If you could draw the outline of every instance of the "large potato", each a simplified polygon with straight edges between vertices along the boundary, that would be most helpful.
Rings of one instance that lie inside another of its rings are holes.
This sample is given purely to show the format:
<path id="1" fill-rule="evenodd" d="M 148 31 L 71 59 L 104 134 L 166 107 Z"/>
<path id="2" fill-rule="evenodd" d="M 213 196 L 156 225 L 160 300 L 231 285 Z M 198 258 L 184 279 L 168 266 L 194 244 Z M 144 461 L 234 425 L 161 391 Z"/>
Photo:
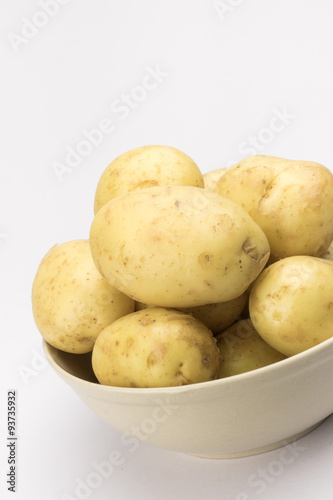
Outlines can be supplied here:
<path id="1" fill-rule="evenodd" d="M 108 325 L 123 315 L 133 312 L 135 304 L 133 300 L 117 290 L 108 283 L 104 279 L 97 270 L 92 258 L 88 240 L 75 240 L 54 246 L 45 256 L 39 266 L 34 279 L 32 289 L 32 303 L 34 319 L 38 329 L 47 342 L 61 350 L 74 353 L 85 353 L 91 351 L 98 334 Z"/>
<path id="2" fill-rule="evenodd" d="M 135 148 L 124 153 L 111 162 L 104 171 L 98 183 L 95 195 L 94 206 L 94 210 L 95 214 L 108 201 L 116 197 L 129 192 L 151 186 L 166 185 L 187 185 L 191 186 L 204 187 L 204 183 L 202 175 L 196 163 L 185 153 L 173 147 L 157 145 L 152 145 Z"/>
<path id="3" fill-rule="evenodd" d="M 254 370 L 269 365 L 286 358 L 285 356 L 265 342 L 255 329 L 250 319 L 244 319 L 234 323 L 222 332 L 216 336 L 217 344 L 221 354 L 221 359 L 218 378 L 222 378 L 239 374 Z"/>
<path id="4" fill-rule="evenodd" d="M 269 247 L 267 239 L 262 230 L 240 206 L 229 200 L 207 190 L 188 186 L 171 186 L 167 187 L 152 187 L 133 192 L 111 200 L 100 209 L 92 223 L 90 233 L 90 242 L 93 258 L 98 269 L 110 284 L 139 302 L 166 307 L 181 308 L 232 300 L 241 295 L 258 275 L 265 265 L 269 256 Z"/>
<path id="5" fill-rule="evenodd" d="M 183 385 L 211 380 L 216 378 L 219 365 L 219 353 L 215 339 L 209 329 L 191 316 L 176 310 L 160 308 L 148 308 L 131 314 L 119 319 L 101 332 L 94 346 L 92 357 L 92 366 L 99 383 L 106 385 L 129 387 L 163 387 Z"/>
<path id="6" fill-rule="evenodd" d="M 262 338 L 274 348 L 287 356 L 294 355 L 314 346 L 333 336 L 333 262 L 319 258 L 308 256 L 293 256 L 276 262 L 264 270 L 254 284 L 250 294 L 249 305 L 250 316 L 254 326 Z"/>
<path id="7" fill-rule="evenodd" d="M 217 182 L 215 191 L 241 205 L 261 227 L 268 238 L 270 244 L 272 261 L 294 255 L 305 255 L 320 256 L 325 253 L 333 238 L 333 175 L 325 166 L 313 162 L 290 160 L 275 157 L 258 155 L 247 158 L 230 168 Z"/>

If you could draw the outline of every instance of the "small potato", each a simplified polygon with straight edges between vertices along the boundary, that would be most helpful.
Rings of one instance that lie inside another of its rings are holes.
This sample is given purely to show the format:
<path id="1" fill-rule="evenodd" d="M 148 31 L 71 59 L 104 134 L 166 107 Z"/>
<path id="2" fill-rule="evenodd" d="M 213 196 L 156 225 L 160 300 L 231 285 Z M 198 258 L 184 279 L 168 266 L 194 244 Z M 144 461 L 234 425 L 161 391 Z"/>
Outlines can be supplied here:
<path id="1" fill-rule="evenodd" d="M 99 382 L 104 385 L 127 387 L 164 387 L 184 385 L 215 379 L 218 371 L 220 355 L 215 339 L 209 329 L 205 327 L 202 323 L 191 316 L 176 310 L 160 308 L 147 308 L 123 317 L 104 329 L 100 334 L 94 346 L 92 356 L 92 364 L 93 370 Z"/>
<path id="2" fill-rule="evenodd" d="M 228 169 L 228 167 L 224 167 L 222 168 L 216 169 L 203 174 L 204 186 L 204 188 L 214 192 L 215 190 L 216 185 L 221 176 L 225 174 Z"/>
<path id="3" fill-rule="evenodd" d="M 271 250 L 271 258 L 270 262 L 293 255 L 310 255 L 319 257 L 325 253 L 333 239 L 333 175 L 331 171 L 322 165 L 314 162 L 291 160 L 276 157 L 259 155 L 249 157 L 230 168 L 217 182 L 215 191 L 241 205 L 260 226 L 268 238 Z"/>
<path id="4" fill-rule="evenodd" d="M 98 334 L 108 325 L 120 317 L 133 312 L 135 304 L 133 300 L 117 290 L 104 280 L 96 268 L 92 258 L 88 240 L 75 240 L 52 247 L 42 260 L 39 266 L 33 282 L 32 291 L 32 304 L 34 319 L 38 329 L 45 340 L 53 346 L 63 351 L 74 353 L 85 353 L 91 351 Z"/>
<path id="5" fill-rule="evenodd" d="M 218 378 L 222 378 L 254 370 L 271 364 L 286 358 L 287 357 L 274 349 L 264 341 L 256 331 L 250 319 L 244 319 L 234 323 L 222 332 L 216 337 L 218 347 L 221 354 L 221 359 Z"/>
<path id="6" fill-rule="evenodd" d="M 188 155 L 173 147 L 157 145 L 152 145 L 135 148 L 119 156 L 109 164 L 103 173 L 98 183 L 95 195 L 94 206 L 94 210 L 95 214 L 108 201 L 116 197 L 135 190 L 151 186 L 168 185 L 187 185 L 191 186 L 204 187 L 204 183 L 203 178 L 198 166 Z"/>
<path id="7" fill-rule="evenodd" d="M 233 323 L 239 316 L 245 307 L 248 297 L 248 292 L 246 291 L 240 296 L 230 301 L 204 305 L 190 308 L 177 309 L 189 314 L 203 322 L 212 332 L 214 334 L 219 333 Z M 144 309 L 148 307 L 154 307 L 140 302 L 136 302 L 135 309 L 136 311 Z"/>
<path id="8" fill-rule="evenodd" d="M 215 335 L 219 333 L 233 323 L 241 314 L 247 302 L 248 295 L 247 291 L 238 297 L 229 301 L 210 304 L 189 308 L 183 308 L 182 311 L 192 315 L 204 323 L 212 332 Z"/>
<path id="9" fill-rule="evenodd" d="M 93 258 L 98 269 L 110 284 L 135 300 L 152 305 L 179 309 L 213 303 L 230 301 L 243 294 L 264 267 L 269 257 L 269 247 L 267 239 L 262 230 L 239 205 L 208 190 L 189 186 L 158 186 L 135 191 L 111 200 L 100 209 L 93 221 L 90 232 L 90 242 Z"/>
<path id="10" fill-rule="evenodd" d="M 255 282 L 250 294 L 249 305 L 250 316 L 255 328 L 263 339 L 274 348 L 287 356 L 291 356 L 306 350 L 333 336 L 333 262 L 328 260 L 309 256 L 293 256 L 281 260 L 273 264 L 264 270 Z"/>

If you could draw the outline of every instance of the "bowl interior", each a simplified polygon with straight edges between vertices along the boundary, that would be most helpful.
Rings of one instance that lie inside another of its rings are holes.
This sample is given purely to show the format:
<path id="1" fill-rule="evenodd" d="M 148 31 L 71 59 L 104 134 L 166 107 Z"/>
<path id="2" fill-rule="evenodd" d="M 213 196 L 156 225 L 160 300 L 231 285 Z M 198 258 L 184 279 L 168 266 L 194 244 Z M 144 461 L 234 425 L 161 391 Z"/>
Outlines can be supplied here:
<path id="1" fill-rule="evenodd" d="M 84 354 L 75 354 L 62 351 L 45 342 L 43 344 L 44 350 L 49 360 L 54 362 L 53 366 L 55 365 L 61 368 L 65 372 L 75 377 L 84 381 L 99 384 L 99 383 L 93 371 L 91 362 L 92 354 L 91 352 Z"/>

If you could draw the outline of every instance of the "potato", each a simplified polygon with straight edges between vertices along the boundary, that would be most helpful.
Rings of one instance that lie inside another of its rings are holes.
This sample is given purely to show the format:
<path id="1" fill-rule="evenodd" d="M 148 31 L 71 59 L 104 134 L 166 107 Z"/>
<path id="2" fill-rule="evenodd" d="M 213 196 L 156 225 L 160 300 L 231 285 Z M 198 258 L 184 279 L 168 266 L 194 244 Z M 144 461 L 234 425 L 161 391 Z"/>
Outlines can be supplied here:
<path id="1" fill-rule="evenodd" d="M 93 370 L 99 382 L 104 385 L 127 387 L 163 387 L 176 386 L 208 381 L 216 378 L 219 365 L 219 351 L 212 333 L 202 323 L 191 316 L 176 310 L 161 308 L 148 308 L 131 314 L 117 320 L 101 332 L 94 346 L 92 356 L 92 364 Z"/>
<path id="2" fill-rule="evenodd" d="M 327 250 L 321 257 L 322 258 L 333 261 L 333 243 L 332 243 Z"/>
<path id="3" fill-rule="evenodd" d="M 249 305 L 250 316 L 255 328 L 263 339 L 274 348 L 287 356 L 291 356 L 306 350 L 333 336 L 333 262 L 319 258 L 308 256 L 292 256 L 274 263 L 263 271 L 254 284 L 250 294 Z"/>
<path id="4" fill-rule="evenodd" d="M 61 350 L 73 353 L 85 353 L 91 351 L 98 334 L 108 325 L 120 317 L 133 312 L 135 304 L 133 300 L 117 290 L 104 280 L 97 270 L 92 258 L 88 240 L 76 240 L 53 246 L 42 260 L 39 266 L 33 282 L 32 291 L 32 306 L 35 323 L 41 334 L 48 343 Z"/>
<path id="5" fill-rule="evenodd" d="M 187 308 L 183 308 L 182 311 L 192 315 L 203 322 L 212 332 L 215 335 L 219 333 L 233 323 L 240 315 L 247 301 L 247 290 L 243 294 L 229 301 L 210 304 Z"/>
<path id="6" fill-rule="evenodd" d="M 204 188 L 214 192 L 215 190 L 216 184 L 220 177 L 225 174 L 228 169 L 228 167 L 223 167 L 225 168 L 221 168 L 213 170 L 203 174 L 204 186 Z"/>
<path id="7" fill-rule="evenodd" d="M 250 319 L 244 319 L 234 323 L 222 332 L 216 337 L 218 347 L 221 354 L 221 359 L 218 378 L 222 378 L 250 371 L 269 365 L 286 358 L 286 356 L 274 349 L 264 341 L 255 329 Z"/>
<path id="8" fill-rule="evenodd" d="M 184 312 L 191 315 L 202 322 L 215 334 L 219 333 L 233 323 L 238 318 L 246 304 L 248 297 L 248 292 L 246 291 L 240 296 L 230 301 L 203 305 L 195 307 L 178 309 Z M 148 307 L 155 307 L 153 306 L 149 306 L 140 302 L 136 302 L 135 311 L 144 309 Z"/>
<path id="9" fill-rule="evenodd" d="M 129 192 L 151 186 L 166 185 L 187 185 L 191 186 L 204 187 L 204 183 L 202 175 L 196 163 L 187 155 L 178 149 L 169 146 L 153 145 L 135 148 L 124 153 L 111 162 L 102 175 L 98 183 L 95 195 L 94 206 L 94 210 L 95 214 L 108 201 L 116 197 Z"/>
<path id="10" fill-rule="evenodd" d="M 233 202 L 207 190 L 188 186 L 160 186 L 147 188 L 112 199 L 100 209 L 92 223 L 90 233 L 90 242 L 93 258 L 98 269 L 109 283 L 136 301 L 164 307 L 181 308 L 232 300 L 241 295 L 262 270 L 269 257 L 269 247 L 267 239 L 262 230 L 242 208 Z"/>
<path id="11" fill-rule="evenodd" d="M 218 180 L 215 191 L 241 205 L 261 227 L 268 238 L 271 250 L 271 261 L 294 255 L 303 255 L 320 256 L 325 253 L 333 238 L 333 174 L 325 167 L 318 163 L 313 162 L 290 160 L 276 157 L 259 155 L 247 158 L 232 167 Z"/>

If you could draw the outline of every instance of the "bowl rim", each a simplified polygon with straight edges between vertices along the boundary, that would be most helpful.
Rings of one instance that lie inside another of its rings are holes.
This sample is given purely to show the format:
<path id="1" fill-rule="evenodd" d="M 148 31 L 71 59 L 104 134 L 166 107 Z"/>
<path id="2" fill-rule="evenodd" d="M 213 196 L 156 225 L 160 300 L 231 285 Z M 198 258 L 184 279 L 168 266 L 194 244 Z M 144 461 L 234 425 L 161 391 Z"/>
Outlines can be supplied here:
<path id="1" fill-rule="evenodd" d="M 52 350 L 59 350 L 43 339 L 43 350 L 49 363 L 56 372 L 70 383 L 74 383 L 83 387 L 95 390 L 96 392 L 125 394 L 130 395 L 148 394 L 152 395 L 157 394 L 177 394 L 210 388 L 228 386 L 233 383 L 260 377 L 264 378 L 268 378 L 273 375 L 277 371 L 285 372 L 290 365 L 299 365 L 298 374 L 302 366 L 304 370 L 308 365 L 308 358 L 320 358 L 320 354 L 330 347 L 333 354 L 333 336 L 312 347 L 294 355 L 268 365 L 247 372 L 213 380 L 185 385 L 177 386 L 155 387 L 153 388 L 109 386 L 98 383 L 85 380 L 70 373 L 59 365 L 52 354 Z M 289 369 L 287 374 L 290 375 Z"/>

